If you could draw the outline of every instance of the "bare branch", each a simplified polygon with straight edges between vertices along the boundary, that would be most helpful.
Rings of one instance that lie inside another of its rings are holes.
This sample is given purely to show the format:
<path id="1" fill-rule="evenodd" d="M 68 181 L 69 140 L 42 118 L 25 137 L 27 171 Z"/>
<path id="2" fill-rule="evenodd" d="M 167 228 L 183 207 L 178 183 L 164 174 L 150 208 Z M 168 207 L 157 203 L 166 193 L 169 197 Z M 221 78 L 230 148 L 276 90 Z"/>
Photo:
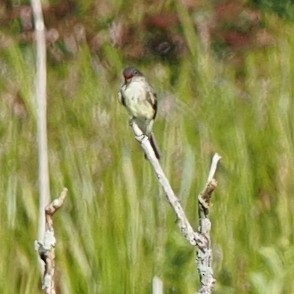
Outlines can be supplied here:
<path id="1" fill-rule="evenodd" d="M 213 274 L 212 263 L 211 237 L 210 239 L 211 222 L 208 217 L 210 205 L 210 201 L 212 193 L 217 186 L 217 181 L 213 178 L 216 171 L 217 165 L 221 158 L 217 153 L 213 157 L 209 173 L 208 180 L 202 192 L 198 197 L 198 204 L 199 226 L 199 232 L 206 238 L 207 242 L 203 248 L 199 246 L 197 251 L 196 260 L 201 286 L 197 294 L 211 294 L 214 287 L 215 281 Z"/>
<path id="2" fill-rule="evenodd" d="M 59 197 L 46 206 L 45 211 L 45 230 L 43 242 L 35 241 L 35 248 L 38 252 L 40 257 L 45 264 L 45 267 L 42 284 L 42 287 L 44 294 L 54 294 L 56 293 L 54 277 L 55 269 L 55 252 L 56 240 L 54 232 L 53 221 L 52 217 L 57 210 L 62 206 L 67 195 L 67 190 L 68 189 L 64 188 Z"/>
<path id="3" fill-rule="evenodd" d="M 216 171 L 217 165 L 221 158 L 217 153 L 213 156 L 211 165 L 207 182 L 203 191 L 198 197 L 198 200 L 201 205 L 200 208 L 203 206 L 203 209 L 209 209 L 211 195 L 212 193 L 215 189 L 217 185 L 217 183 L 215 179 L 213 178 Z"/>
<path id="4" fill-rule="evenodd" d="M 159 182 L 163 189 L 167 200 L 176 214 L 178 224 L 181 231 L 184 236 L 189 242 L 192 245 L 201 244 L 202 247 L 206 243 L 206 239 L 199 233 L 194 231 L 186 216 L 182 207 L 178 199 L 172 189 L 167 178 L 166 177 L 159 162 L 156 157 L 152 147 L 147 136 L 144 135 L 141 130 L 133 120 L 130 124 L 133 130 L 136 140 L 138 140 L 142 147 L 144 151 L 154 170 Z"/>
<path id="5" fill-rule="evenodd" d="M 217 185 L 217 181 L 213 178 L 216 171 L 217 165 L 221 157 L 217 154 L 214 155 L 209 173 L 208 180 L 202 193 L 198 196 L 199 216 L 199 232 L 194 231 L 188 220 L 180 203 L 173 191 L 167 179 L 155 154 L 147 136 L 143 134 L 141 130 L 133 120 L 129 123 L 133 130 L 136 139 L 141 145 L 154 170 L 160 184 L 165 192 L 166 198 L 177 216 L 178 224 L 183 235 L 193 246 L 197 246 L 197 256 L 196 258 L 200 281 L 201 286 L 198 292 L 200 294 L 209 294 L 212 292 L 215 282 L 213 275 L 212 262 L 212 253 L 210 243 L 210 235 L 211 223 L 208 216 L 211 195 Z"/>

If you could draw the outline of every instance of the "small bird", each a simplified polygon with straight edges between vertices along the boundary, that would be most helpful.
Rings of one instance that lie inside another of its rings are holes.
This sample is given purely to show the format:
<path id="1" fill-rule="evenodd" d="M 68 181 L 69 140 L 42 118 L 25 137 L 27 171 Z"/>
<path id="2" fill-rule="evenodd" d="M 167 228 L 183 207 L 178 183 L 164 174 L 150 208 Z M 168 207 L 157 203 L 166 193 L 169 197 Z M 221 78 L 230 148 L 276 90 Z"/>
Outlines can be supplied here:
<path id="1" fill-rule="evenodd" d="M 126 107 L 127 111 L 132 115 L 131 120 L 134 120 L 143 133 L 148 136 L 150 142 L 155 154 L 158 160 L 160 156 L 153 137 L 152 132 L 153 123 L 157 113 L 157 101 L 155 92 L 147 81 L 144 75 L 137 69 L 133 67 L 126 67 L 123 71 L 124 82 L 120 89 L 119 94 L 119 100 L 122 105 Z"/>

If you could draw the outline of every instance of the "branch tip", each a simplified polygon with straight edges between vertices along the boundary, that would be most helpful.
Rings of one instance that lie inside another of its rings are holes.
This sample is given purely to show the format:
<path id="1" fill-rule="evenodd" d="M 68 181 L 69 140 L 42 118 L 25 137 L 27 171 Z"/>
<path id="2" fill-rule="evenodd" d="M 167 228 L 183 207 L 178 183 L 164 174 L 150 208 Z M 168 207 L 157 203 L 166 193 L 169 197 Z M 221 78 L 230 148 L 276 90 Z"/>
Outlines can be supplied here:
<path id="1" fill-rule="evenodd" d="M 215 153 L 212 159 L 212 161 L 208 177 L 207 182 L 210 182 L 213 178 L 215 174 L 218 163 L 220 161 L 221 157 L 218 153 Z"/>
<path id="2" fill-rule="evenodd" d="M 67 195 L 68 188 L 64 188 L 59 197 L 55 199 L 50 203 L 46 206 L 45 211 L 46 214 L 53 215 L 63 204 Z"/>

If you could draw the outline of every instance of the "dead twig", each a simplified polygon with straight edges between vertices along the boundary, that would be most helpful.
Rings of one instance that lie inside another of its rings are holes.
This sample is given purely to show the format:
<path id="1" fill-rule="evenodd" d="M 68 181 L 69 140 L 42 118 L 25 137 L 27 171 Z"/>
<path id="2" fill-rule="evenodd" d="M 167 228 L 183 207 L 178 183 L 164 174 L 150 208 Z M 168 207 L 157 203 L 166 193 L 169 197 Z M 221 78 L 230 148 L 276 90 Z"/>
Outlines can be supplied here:
<path id="1" fill-rule="evenodd" d="M 212 263 L 211 237 L 210 236 L 211 224 L 210 220 L 208 216 L 209 215 L 210 201 L 212 193 L 217 186 L 217 182 L 214 178 L 218 162 L 221 158 L 217 153 L 213 157 L 207 182 L 202 192 L 198 195 L 198 200 L 199 232 L 206 238 L 207 242 L 204 247 L 198 246 L 196 257 L 196 261 L 201 285 L 198 294 L 211 294 L 214 287 L 215 281 L 213 274 Z"/>
<path id="2" fill-rule="evenodd" d="M 67 190 L 68 189 L 64 188 L 59 197 L 46 206 L 45 211 L 45 229 L 44 238 L 43 242 L 39 241 L 35 241 L 35 247 L 38 252 L 40 257 L 44 263 L 45 267 L 43 276 L 42 287 L 44 294 L 56 294 L 55 283 L 54 279 L 55 267 L 55 252 L 56 240 L 54 232 L 53 222 L 53 218 L 52 218 L 54 214 L 63 204 L 67 194 Z"/>

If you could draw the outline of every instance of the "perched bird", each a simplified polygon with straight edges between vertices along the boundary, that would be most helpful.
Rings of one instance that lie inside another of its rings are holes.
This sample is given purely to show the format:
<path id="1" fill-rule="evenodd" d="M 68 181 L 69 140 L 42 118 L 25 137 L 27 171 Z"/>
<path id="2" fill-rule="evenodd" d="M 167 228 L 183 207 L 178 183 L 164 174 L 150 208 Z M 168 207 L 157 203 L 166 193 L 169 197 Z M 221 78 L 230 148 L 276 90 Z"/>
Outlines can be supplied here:
<path id="1" fill-rule="evenodd" d="M 153 137 L 152 132 L 153 123 L 157 113 L 157 102 L 156 95 L 144 76 L 140 71 L 133 67 L 126 67 L 123 72 L 124 82 L 120 89 L 119 94 L 119 100 L 126 108 L 132 117 L 131 116 L 131 120 L 134 120 L 143 133 L 148 136 L 150 142 L 155 154 L 158 160 L 160 156 Z"/>

